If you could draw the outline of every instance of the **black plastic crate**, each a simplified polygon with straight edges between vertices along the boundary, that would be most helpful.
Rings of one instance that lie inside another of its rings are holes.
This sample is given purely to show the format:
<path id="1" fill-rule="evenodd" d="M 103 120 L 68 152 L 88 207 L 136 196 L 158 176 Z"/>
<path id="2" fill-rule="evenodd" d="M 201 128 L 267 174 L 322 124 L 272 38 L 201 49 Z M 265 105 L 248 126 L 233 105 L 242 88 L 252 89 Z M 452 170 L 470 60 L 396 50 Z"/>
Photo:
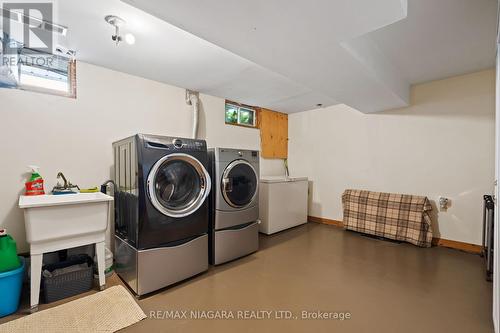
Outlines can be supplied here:
<path id="1" fill-rule="evenodd" d="M 42 277 L 43 294 L 44 300 L 47 303 L 53 302 L 58 300 L 76 295 L 87 291 L 91 289 L 93 284 L 93 260 L 87 255 L 79 255 L 69 257 L 68 260 L 54 264 L 44 266 L 43 269 L 52 272 L 57 269 L 70 267 L 74 265 L 80 265 L 85 264 L 86 267 L 82 267 L 70 272 L 63 273 L 52 277 Z"/>

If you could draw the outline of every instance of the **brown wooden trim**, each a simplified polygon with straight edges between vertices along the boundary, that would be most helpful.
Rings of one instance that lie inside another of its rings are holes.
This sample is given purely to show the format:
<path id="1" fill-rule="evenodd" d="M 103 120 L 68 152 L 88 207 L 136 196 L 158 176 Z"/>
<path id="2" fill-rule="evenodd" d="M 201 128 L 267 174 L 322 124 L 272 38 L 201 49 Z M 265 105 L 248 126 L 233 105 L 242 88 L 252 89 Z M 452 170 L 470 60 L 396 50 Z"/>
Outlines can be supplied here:
<path id="1" fill-rule="evenodd" d="M 69 93 L 69 97 L 76 99 L 77 97 L 77 87 L 76 66 L 76 61 L 77 60 L 73 59 L 69 61 L 68 74 L 68 78 L 70 90 Z"/>
<path id="2" fill-rule="evenodd" d="M 226 125 L 229 125 L 241 127 L 253 129 L 260 129 L 257 127 L 257 123 L 255 126 L 249 125 L 240 124 L 236 123 L 225 122 Z"/>
<path id="3" fill-rule="evenodd" d="M 318 217 L 312 216 L 308 216 L 308 221 L 311 222 L 325 224 L 343 228 L 343 223 L 342 221 L 334 220 Z"/>
<path id="4" fill-rule="evenodd" d="M 481 245 L 479 245 L 468 243 L 457 241 L 438 238 L 433 238 L 432 243 L 434 246 L 438 246 L 450 248 L 460 250 L 467 252 L 476 254 L 480 254 L 481 253 L 483 249 Z"/>
<path id="5" fill-rule="evenodd" d="M 476 254 L 480 254 L 483 249 L 481 245 L 479 245 L 457 241 L 438 238 L 432 238 L 432 245 L 435 246 L 445 247 L 449 248 L 463 251 Z M 308 216 L 308 221 L 311 222 L 325 224 L 343 228 L 343 222 L 341 221 L 312 216 Z"/>

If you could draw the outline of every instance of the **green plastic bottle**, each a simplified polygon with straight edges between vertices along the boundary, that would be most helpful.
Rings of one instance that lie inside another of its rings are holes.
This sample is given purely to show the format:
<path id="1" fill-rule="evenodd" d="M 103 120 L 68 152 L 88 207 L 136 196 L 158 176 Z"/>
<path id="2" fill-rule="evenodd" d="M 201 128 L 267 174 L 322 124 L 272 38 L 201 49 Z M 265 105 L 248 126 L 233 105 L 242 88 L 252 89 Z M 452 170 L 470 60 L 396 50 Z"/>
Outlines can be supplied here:
<path id="1" fill-rule="evenodd" d="M 0 273 L 15 269 L 21 266 L 21 264 L 17 255 L 17 249 L 15 240 L 9 235 L 7 233 L 5 229 L 0 229 Z"/>

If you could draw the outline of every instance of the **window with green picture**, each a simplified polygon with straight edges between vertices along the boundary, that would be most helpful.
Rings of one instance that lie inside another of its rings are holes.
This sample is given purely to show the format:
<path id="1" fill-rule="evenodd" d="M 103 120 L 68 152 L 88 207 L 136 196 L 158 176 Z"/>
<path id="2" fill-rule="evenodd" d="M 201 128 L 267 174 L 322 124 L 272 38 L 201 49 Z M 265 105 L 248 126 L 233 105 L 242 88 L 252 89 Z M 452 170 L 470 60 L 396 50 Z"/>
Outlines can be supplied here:
<path id="1" fill-rule="evenodd" d="M 256 110 L 249 106 L 242 105 L 232 102 L 226 101 L 225 108 L 225 123 L 227 124 L 244 126 L 251 127 L 256 127 L 257 123 L 257 117 Z"/>

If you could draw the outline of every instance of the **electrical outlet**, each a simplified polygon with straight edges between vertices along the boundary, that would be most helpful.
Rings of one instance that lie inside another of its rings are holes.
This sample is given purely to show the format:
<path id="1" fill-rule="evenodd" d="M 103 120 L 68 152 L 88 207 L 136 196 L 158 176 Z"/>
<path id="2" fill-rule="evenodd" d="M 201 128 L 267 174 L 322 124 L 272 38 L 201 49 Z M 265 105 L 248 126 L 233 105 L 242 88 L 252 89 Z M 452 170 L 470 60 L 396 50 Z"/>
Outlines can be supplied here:
<path id="1" fill-rule="evenodd" d="M 445 210 L 448 208 L 450 200 L 448 198 L 440 196 L 439 199 L 439 205 L 440 209 Z"/>

